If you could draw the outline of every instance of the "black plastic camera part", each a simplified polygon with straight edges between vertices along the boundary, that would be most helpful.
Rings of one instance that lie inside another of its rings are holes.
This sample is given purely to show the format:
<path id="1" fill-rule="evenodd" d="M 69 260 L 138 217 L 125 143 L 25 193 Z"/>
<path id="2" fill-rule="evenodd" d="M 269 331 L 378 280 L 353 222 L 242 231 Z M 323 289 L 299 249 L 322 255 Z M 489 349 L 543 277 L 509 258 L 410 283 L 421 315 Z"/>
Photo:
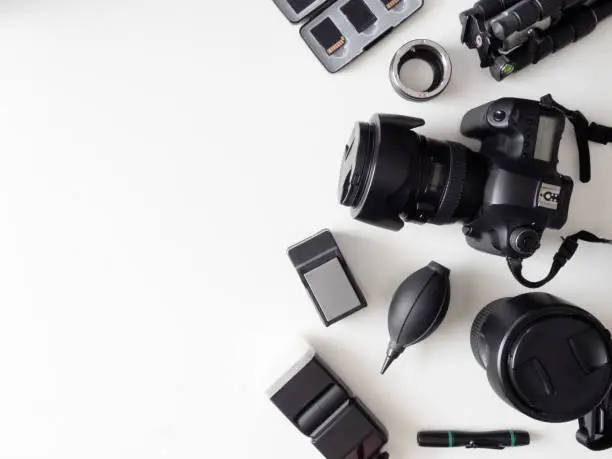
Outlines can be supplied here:
<path id="1" fill-rule="evenodd" d="M 388 314 L 388 324 L 390 341 L 381 373 L 384 374 L 392 363 L 404 352 L 406 348 L 421 342 L 433 334 L 439 327 L 445 318 L 449 307 L 451 286 L 450 285 L 450 270 L 435 262 L 431 262 L 428 266 L 412 274 L 399 286 L 392 299 Z"/>
<path id="2" fill-rule="evenodd" d="M 610 400 L 612 388 L 612 342 L 610 332 L 594 317 L 584 310 L 554 296 L 543 293 L 531 293 L 511 298 L 500 299 L 486 306 L 477 316 L 471 329 L 471 346 L 476 360 L 486 371 L 490 385 L 503 400 L 528 416 L 540 421 L 557 423 L 579 420 L 580 426 L 577 436 L 579 442 L 593 451 L 612 448 L 612 415 Z"/>
<path id="3" fill-rule="evenodd" d="M 315 235 L 289 248 L 288 254 L 302 282 L 313 302 L 325 326 L 329 326 L 366 307 L 367 303 L 349 268 L 347 263 L 338 246 L 332 233 L 328 230 L 323 230 Z"/>
<path id="4" fill-rule="evenodd" d="M 349 389 L 340 379 L 313 351 L 310 351 L 278 380 L 268 392 L 271 400 L 274 404 L 301 433 L 311 438 L 313 444 L 326 459 L 388 459 L 388 454 L 381 451 L 389 439 L 385 428 L 359 399 L 355 398 Z"/>

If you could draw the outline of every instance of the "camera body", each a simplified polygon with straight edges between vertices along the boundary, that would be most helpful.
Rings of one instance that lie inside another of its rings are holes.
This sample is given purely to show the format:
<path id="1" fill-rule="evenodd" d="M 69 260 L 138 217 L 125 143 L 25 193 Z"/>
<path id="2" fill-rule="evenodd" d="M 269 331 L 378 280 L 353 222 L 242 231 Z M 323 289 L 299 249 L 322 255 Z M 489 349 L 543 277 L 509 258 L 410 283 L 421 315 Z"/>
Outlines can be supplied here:
<path id="1" fill-rule="evenodd" d="M 508 98 L 499 100 L 474 109 L 466 114 L 461 125 L 462 135 L 482 141 L 480 153 L 488 159 L 490 165 L 479 212 L 463 228 L 469 245 L 484 252 L 511 258 L 528 258 L 539 248 L 542 235 L 546 228 L 561 229 L 567 220 L 573 185 L 572 179 L 557 172 L 558 154 L 565 125 L 565 117 L 558 109 L 546 107 L 535 101 Z"/>
<path id="2" fill-rule="evenodd" d="M 556 107 L 531 100 L 504 98 L 471 110 L 464 117 L 461 127 L 463 135 L 482 141 L 480 152 L 476 152 L 456 142 L 444 142 L 418 135 L 413 130 L 425 124 L 421 119 L 392 115 L 375 115 L 369 123 L 357 123 L 344 153 L 339 185 L 340 204 L 351 208 L 352 216 L 358 220 L 388 229 L 398 231 L 407 222 L 443 224 L 461 222 L 469 244 L 478 250 L 516 260 L 528 258 L 539 248 L 542 235 L 546 228 L 560 229 L 566 223 L 573 187 L 572 179 L 557 172 L 558 154 L 565 123 L 565 115 Z"/>

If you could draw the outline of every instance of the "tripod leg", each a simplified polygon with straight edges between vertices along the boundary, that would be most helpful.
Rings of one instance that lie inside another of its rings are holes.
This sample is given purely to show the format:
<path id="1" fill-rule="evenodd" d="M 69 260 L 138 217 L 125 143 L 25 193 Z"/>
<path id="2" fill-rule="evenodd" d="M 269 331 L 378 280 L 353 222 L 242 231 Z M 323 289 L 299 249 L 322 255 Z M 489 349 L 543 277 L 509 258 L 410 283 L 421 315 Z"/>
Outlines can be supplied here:
<path id="1" fill-rule="evenodd" d="M 490 69 L 492 75 L 498 82 L 528 66 L 537 63 L 550 55 L 583 38 L 593 32 L 600 22 L 612 15 L 612 0 L 602 0 L 591 5 L 577 9 L 571 14 L 566 15 L 555 25 L 546 31 L 532 30 L 530 40 L 524 45 L 511 53 L 497 57 Z"/>

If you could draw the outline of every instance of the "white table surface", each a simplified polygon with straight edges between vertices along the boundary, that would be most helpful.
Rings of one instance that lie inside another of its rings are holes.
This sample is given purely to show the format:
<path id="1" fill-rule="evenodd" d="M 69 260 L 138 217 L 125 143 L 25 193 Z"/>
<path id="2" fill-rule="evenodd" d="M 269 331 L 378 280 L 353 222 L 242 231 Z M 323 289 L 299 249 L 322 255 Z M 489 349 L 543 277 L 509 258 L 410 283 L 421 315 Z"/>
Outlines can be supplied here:
<path id="1" fill-rule="evenodd" d="M 265 375 L 278 348 L 295 338 L 305 337 L 389 428 L 391 458 L 487 458 L 492 456 L 554 458 L 587 454 L 573 439 L 577 425 L 546 425 L 528 419 L 496 398 L 469 350 L 469 329 L 476 312 L 491 300 L 525 291 L 509 275 L 503 260 L 476 252 L 466 245 L 459 227 L 410 226 L 396 234 L 357 223 L 335 202 L 340 156 L 354 122 L 382 112 L 421 116 L 429 123 L 420 131 L 431 136 L 459 140 L 458 123 L 468 109 L 502 96 L 539 97 L 551 91 L 565 105 L 583 110 L 592 120 L 611 124 L 609 45 L 612 39 L 612 22 L 557 56 L 500 84 L 479 69 L 476 54 L 460 47 L 458 13 L 473 1 L 428 0 L 424 9 L 341 74 L 326 73 L 271 1 L 121 0 L 5 0 L 0 3 L 0 305 L 0 458 L 219 458 L 316 459 L 319 455 L 263 396 Z M 288 246 L 325 227 L 333 230 L 371 306 L 328 330 L 322 326 L 285 253 Z M 434 337 L 409 351 L 382 378 L 378 373 L 387 344 L 386 311 L 394 290 L 407 275 L 434 259 L 452 269 L 453 296 L 448 317 Z M 447 46 L 456 68 L 449 90 L 434 101 L 420 105 L 402 100 L 391 89 L 386 72 L 392 55 L 405 41 L 424 36 Z M 610 148 L 593 146 L 594 177 L 591 186 L 577 185 L 568 225 L 561 233 L 547 232 L 544 246 L 527 271 L 537 277 L 547 271 L 561 234 L 584 228 L 612 236 L 612 202 L 608 198 L 612 157 Z M 611 248 L 584 245 L 575 260 L 547 290 L 583 306 L 612 326 Z M 500 453 L 417 449 L 415 431 L 425 428 L 507 428 L 528 428 L 534 435 L 534 447 Z M 562 171 L 577 176 L 577 154 L 570 129 L 562 146 Z"/>

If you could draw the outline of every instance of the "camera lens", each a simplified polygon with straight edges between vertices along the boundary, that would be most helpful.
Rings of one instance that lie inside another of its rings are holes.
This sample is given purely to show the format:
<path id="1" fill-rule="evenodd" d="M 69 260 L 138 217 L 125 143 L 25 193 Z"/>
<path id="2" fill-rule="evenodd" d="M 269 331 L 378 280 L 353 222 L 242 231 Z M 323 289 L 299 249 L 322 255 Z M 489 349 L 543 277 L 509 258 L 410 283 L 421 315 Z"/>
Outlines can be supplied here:
<path id="1" fill-rule="evenodd" d="M 610 334 L 597 319 L 584 310 L 551 295 L 540 293 L 531 293 L 516 297 L 497 300 L 483 309 L 474 321 L 471 333 L 471 344 L 474 355 L 479 364 L 486 369 L 489 381 L 496 393 L 509 404 L 530 417 L 544 422 L 568 422 L 584 416 L 594 410 L 605 398 L 612 386 L 612 344 Z"/>
<path id="2" fill-rule="evenodd" d="M 342 205 L 352 208 L 353 218 L 391 230 L 400 230 L 406 221 L 425 223 L 446 224 L 458 221 L 469 221 L 474 217 L 481 205 L 488 164 L 486 159 L 458 143 L 437 141 L 414 133 L 413 129 L 424 125 L 424 121 L 414 118 L 390 115 L 375 115 L 369 122 L 357 124 L 345 149 L 339 183 L 339 200 Z"/>

